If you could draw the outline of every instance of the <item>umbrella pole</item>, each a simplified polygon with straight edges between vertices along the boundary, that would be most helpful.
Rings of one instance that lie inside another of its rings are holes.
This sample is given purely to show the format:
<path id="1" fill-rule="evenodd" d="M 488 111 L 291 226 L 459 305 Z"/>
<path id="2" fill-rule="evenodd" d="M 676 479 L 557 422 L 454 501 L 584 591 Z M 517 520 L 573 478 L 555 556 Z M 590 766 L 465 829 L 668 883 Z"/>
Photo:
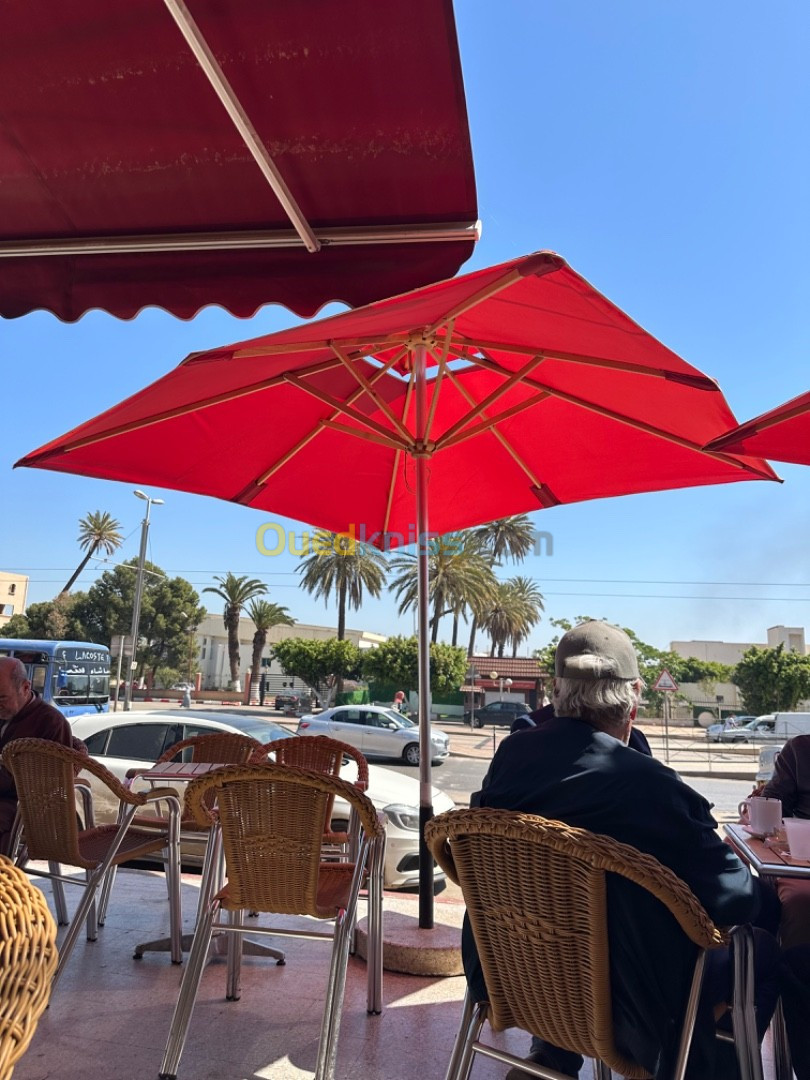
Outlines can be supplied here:
<path id="1" fill-rule="evenodd" d="M 432 929 L 434 924 L 434 883 L 433 860 L 425 841 L 425 827 L 433 816 L 432 793 L 430 723 L 431 704 L 430 683 L 429 577 L 428 570 L 428 458 L 418 449 L 415 455 L 416 478 L 418 643 L 418 680 L 420 757 L 419 764 L 420 806 L 419 885 L 419 929 Z M 424 344 L 417 344 L 414 349 L 415 416 L 417 448 L 424 441 L 426 430 L 426 349 Z"/>

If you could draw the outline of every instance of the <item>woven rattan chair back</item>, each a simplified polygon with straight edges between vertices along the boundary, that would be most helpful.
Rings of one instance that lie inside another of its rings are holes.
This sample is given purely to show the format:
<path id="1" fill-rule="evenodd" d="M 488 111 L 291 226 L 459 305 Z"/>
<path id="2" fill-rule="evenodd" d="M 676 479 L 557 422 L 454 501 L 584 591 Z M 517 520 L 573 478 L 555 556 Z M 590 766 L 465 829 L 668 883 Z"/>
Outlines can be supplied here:
<path id="1" fill-rule="evenodd" d="M 30 858 L 67 863 L 82 867 L 88 866 L 79 849 L 79 831 L 76 813 L 75 777 L 87 764 L 87 755 L 48 740 L 21 739 L 10 742 L 3 752 L 3 761 L 14 776 L 26 847 Z"/>
<path id="2" fill-rule="evenodd" d="M 4 857 L 0 855 L 0 1080 L 10 1080 L 15 1065 L 27 1048 L 35 1032 L 38 1020 L 48 1003 L 52 977 L 57 964 L 56 925 L 49 911 L 42 892 L 31 884 L 25 874 Z"/>
<path id="3" fill-rule="evenodd" d="M 351 868 L 342 863 L 321 863 L 324 818 L 329 800 L 338 794 L 356 810 L 366 834 L 376 838 L 382 831 L 371 801 L 353 785 L 338 778 L 276 764 L 257 764 L 249 766 L 229 766 L 190 783 L 185 802 L 200 826 L 211 820 L 210 800 L 215 797 L 226 861 L 227 893 L 222 907 L 288 914 L 312 915 L 321 918 L 334 917 L 335 904 L 330 902 L 331 891 L 325 883 L 332 875 L 337 895 Z"/>
<path id="4" fill-rule="evenodd" d="M 255 760 L 265 760 L 271 753 L 275 763 L 310 770 L 332 776 L 340 776 L 341 769 L 347 757 L 354 760 L 357 767 L 357 778 L 354 785 L 363 792 L 368 788 L 368 763 L 363 754 L 354 747 L 326 736 L 277 739 L 262 746 L 262 754 Z M 342 842 L 346 840 L 346 834 L 333 832 L 331 828 L 334 800 L 333 794 L 327 802 L 324 820 L 324 835 L 329 842 Z"/>
<path id="5" fill-rule="evenodd" d="M 428 824 L 425 835 L 435 859 L 462 889 L 487 986 L 490 1010 L 488 1018 L 494 1031 L 517 1026 L 560 1046 L 602 1061 L 627 1078 L 645 1078 L 650 1074 L 620 1053 L 613 1039 L 606 903 L 606 873 L 618 874 L 648 890 L 666 906 L 692 941 L 704 948 L 719 947 L 725 940 L 687 886 L 654 858 L 609 838 L 536 816 L 494 809 L 476 809 L 443 813 Z"/>

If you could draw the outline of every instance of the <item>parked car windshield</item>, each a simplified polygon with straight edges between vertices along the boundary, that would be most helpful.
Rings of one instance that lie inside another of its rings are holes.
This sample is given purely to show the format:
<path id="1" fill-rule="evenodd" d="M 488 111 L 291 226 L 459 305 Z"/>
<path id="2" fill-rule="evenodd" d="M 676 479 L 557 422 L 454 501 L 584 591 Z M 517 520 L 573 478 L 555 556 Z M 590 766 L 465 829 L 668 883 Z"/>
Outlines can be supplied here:
<path id="1" fill-rule="evenodd" d="M 392 709 L 383 709 L 382 712 L 386 719 L 394 721 L 397 728 L 406 729 L 415 727 L 417 725 L 407 717 L 400 713 Z"/>

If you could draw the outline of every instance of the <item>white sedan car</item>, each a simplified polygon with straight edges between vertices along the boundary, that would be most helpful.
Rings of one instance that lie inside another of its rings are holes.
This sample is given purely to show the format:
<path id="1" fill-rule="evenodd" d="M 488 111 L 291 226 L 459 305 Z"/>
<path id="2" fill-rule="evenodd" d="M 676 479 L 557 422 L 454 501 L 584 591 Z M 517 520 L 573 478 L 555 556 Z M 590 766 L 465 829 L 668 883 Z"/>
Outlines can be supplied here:
<path id="1" fill-rule="evenodd" d="M 387 707 L 364 705 L 343 705 L 324 710 L 317 715 L 305 715 L 300 719 L 297 730 L 299 735 L 325 735 L 346 742 L 362 752 L 366 758 L 400 758 L 410 765 L 419 765 L 419 730 L 415 723 L 395 710 Z M 430 726 L 432 762 L 439 763 L 449 756 L 449 737 L 443 730 Z"/>
<path id="2" fill-rule="evenodd" d="M 282 737 L 296 738 L 295 733 L 273 721 L 252 715 L 221 712 L 213 713 L 178 710 L 87 714 L 71 719 L 72 732 L 85 742 L 91 755 L 122 781 L 130 769 L 148 767 L 168 748 L 185 738 L 216 731 L 232 731 L 251 736 L 263 743 Z M 370 766 L 368 795 L 377 810 L 386 816 L 386 837 L 385 886 L 388 890 L 418 886 L 419 785 L 416 780 L 379 766 Z M 92 774 L 81 774 L 91 781 L 97 823 L 115 822 L 118 806 L 112 794 Z M 184 863 L 201 866 L 205 840 L 199 834 L 190 833 L 182 835 L 182 856 Z M 332 824 L 339 829 L 348 825 L 348 804 L 336 799 Z M 433 787 L 433 805 L 436 814 L 455 808 L 447 794 Z M 356 764 L 349 759 L 340 776 L 349 781 L 356 779 Z M 443 880 L 444 874 L 436 866 L 435 881 Z M 186 785 L 177 785 L 180 793 Z"/>

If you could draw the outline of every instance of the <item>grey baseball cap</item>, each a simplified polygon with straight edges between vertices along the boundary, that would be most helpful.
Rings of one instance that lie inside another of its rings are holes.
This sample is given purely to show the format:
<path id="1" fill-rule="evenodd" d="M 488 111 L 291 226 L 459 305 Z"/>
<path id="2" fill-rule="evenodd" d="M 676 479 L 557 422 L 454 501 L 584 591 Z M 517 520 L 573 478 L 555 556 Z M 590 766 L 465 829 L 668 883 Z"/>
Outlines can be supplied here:
<path id="1" fill-rule="evenodd" d="M 563 635 L 557 647 L 555 657 L 555 676 L 589 681 L 606 678 L 633 680 L 639 678 L 638 660 L 631 639 L 623 630 L 606 622 L 593 620 L 578 625 Z"/>

